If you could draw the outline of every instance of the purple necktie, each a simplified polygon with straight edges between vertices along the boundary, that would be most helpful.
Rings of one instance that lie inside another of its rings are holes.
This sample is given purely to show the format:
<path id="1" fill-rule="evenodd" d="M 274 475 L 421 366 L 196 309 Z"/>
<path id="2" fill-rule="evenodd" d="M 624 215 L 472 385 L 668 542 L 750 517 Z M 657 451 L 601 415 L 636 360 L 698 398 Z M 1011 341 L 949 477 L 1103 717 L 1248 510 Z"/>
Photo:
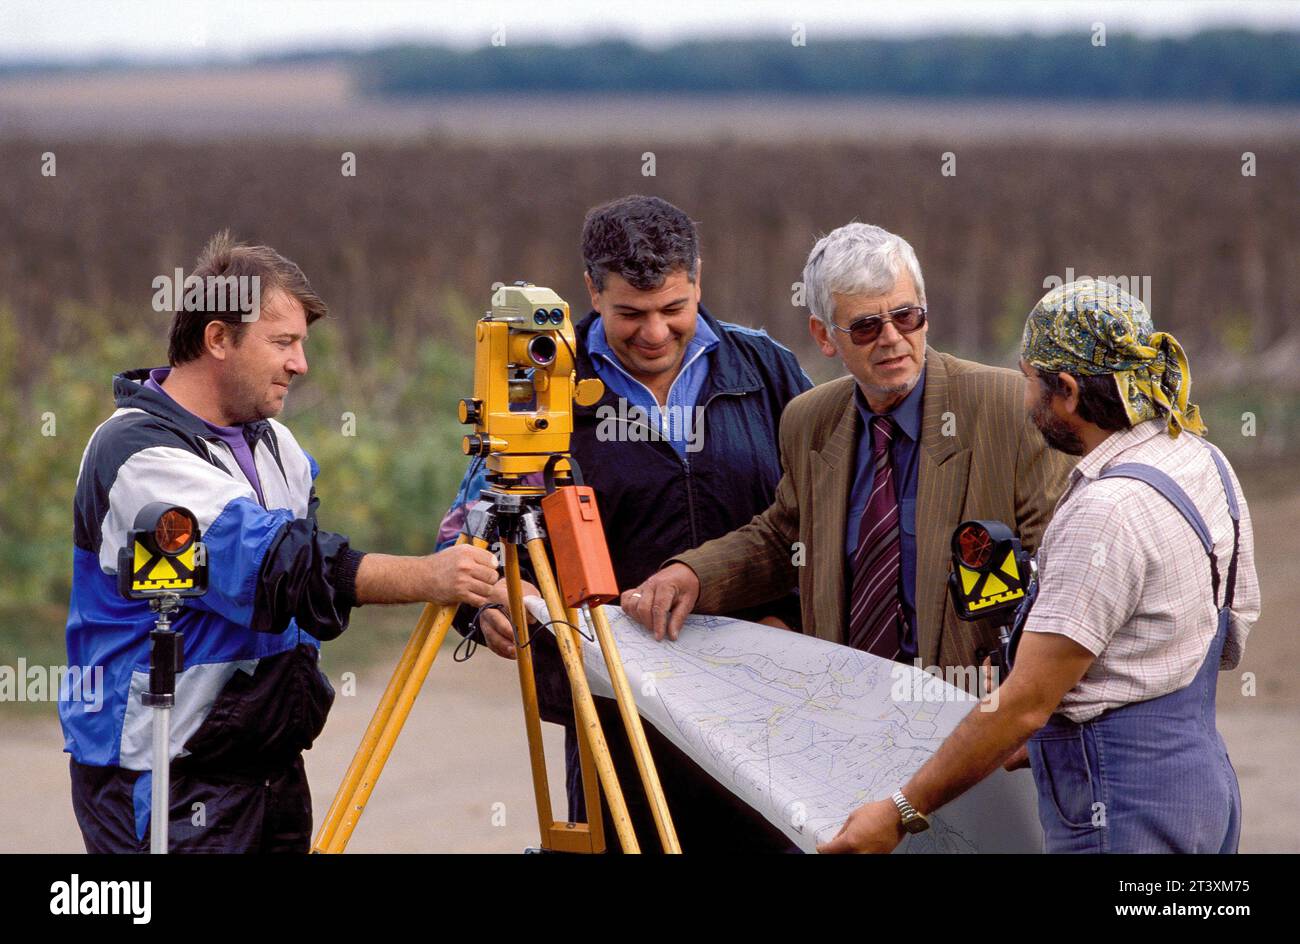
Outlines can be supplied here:
<path id="1" fill-rule="evenodd" d="M 900 654 L 900 628 L 903 617 L 900 594 L 901 559 L 900 514 L 892 474 L 890 446 L 895 430 L 893 420 L 886 416 L 876 416 L 871 423 L 872 446 L 874 470 L 873 490 L 863 512 L 859 527 L 859 542 L 854 556 L 848 639 L 851 647 L 891 660 Z"/>

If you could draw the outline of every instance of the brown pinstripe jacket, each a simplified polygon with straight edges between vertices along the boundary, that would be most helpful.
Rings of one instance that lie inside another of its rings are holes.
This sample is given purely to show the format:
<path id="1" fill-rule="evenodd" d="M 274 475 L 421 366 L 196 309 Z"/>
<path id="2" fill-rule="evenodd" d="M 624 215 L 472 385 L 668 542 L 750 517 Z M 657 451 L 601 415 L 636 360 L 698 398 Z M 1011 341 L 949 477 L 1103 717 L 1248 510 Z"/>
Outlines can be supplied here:
<path id="1" fill-rule="evenodd" d="M 1036 549 L 1075 460 L 1048 447 L 1027 416 L 1023 403 L 1024 377 L 1018 372 L 962 360 L 927 347 L 916 509 L 917 543 L 916 599 L 920 656 L 924 665 L 967 666 L 975 664 L 975 649 L 996 645 L 995 626 L 958 621 L 947 594 L 951 533 L 963 519 L 998 519 L 1012 526 L 1028 550 Z M 788 404 L 779 424 L 783 473 L 773 506 L 743 527 L 672 559 L 693 568 L 702 583 L 696 612 L 727 613 L 777 597 L 798 583 L 805 632 L 838 643 L 844 643 L 846 603 L 844 541 L 856 435 L 861 422 L 853 403 L 854 379 L 846 376 L 803 393 Z M 802 542 L 804 564 L 795 566 L 796 542 Z"/>

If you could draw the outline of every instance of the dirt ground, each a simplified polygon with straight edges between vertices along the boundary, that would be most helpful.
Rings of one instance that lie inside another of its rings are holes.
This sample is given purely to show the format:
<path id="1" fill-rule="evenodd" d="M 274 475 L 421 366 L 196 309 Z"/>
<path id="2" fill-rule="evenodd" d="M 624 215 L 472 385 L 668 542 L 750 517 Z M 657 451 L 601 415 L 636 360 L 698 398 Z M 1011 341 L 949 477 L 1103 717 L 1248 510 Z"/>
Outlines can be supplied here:
<path id="1" fill-rule="evenodd" d="M 483 649 L 467 663 L 455 664 L 448 649 L 435 665 L 348 848 L 357 852 L 518 852 L 538 839 L 515 668 Z M 1238 672 L 1220 675 L 1218 722 L 1239 775 L 1244 805 L 1243 852 L 1300 852 L 1300 754 L 1295 748 L 1300 731 L 1300 686 L 1296 686 L 1300 641 L 1291 619 L 1300 609 L 1300 584 L 1296 561 L 1300 559 L 1300 493 L 1252 501 L 1265 614 L 1250 637 L 1245 661 Z M 77 852 L 83 849 L 70 806 L 67 762 L 54 713 L 22 717 L 0 709 L 0 768 L 5 774 L 0 794 L 0 852 Z M 339 695 L 325 733 L 306 757 L 317 818 L 323 816 L 381 693 L 397 651 L 379 653 L 371 668 L 359 674 L 354 696 Z M 562 738 L 557 727 L 544 725 L 555 802 L 562 800 Z M 1244 673 L 1254 673 L 1256 695 L 1243 694 L 1251 681 Z"/>
<path id="2" fill-rule="evenodd" d="M 536 843 L 538 834 L 516 670 L 484 649 L 467 663 L 455 664 L 447 648 L 435 664 L 347 849 L 356 852 L 517 852 Z M 44 718 L 0 725 L 0 768 L 8 773 L 0 804 L 0 852 L 79 852 L 85 850 L 70 806 L 68 766 L 57 719 Z M 337 696 L 325 733 L 305 756 L 317 823 L 323 818 L 387 681 L 390 664 L 358 677 L 355 696 Z M 563 808 L 563 736 L 558 726 L 544 725 L 557 813 Z"/>

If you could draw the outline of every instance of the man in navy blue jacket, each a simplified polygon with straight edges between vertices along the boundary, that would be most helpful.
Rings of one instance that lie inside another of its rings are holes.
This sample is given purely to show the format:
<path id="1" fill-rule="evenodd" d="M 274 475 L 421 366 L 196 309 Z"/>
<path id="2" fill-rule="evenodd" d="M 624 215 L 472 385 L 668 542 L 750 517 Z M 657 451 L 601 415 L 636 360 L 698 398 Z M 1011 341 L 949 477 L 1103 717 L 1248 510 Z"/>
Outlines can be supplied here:
<path id="1" fill-rule="evenodd" d="M 223 233 L 212 240 L 192 274 L 202 279 L 255 279 L 261 303 L 242 311 L 201 302 L 175 314 L 169 342 L 169 367 L 129 371 L 113 379 L 117 411 L 93 433 L 82 461 L 75 497 L 73 584 L 67 628 L 69 665 L 104 671 L 104 702 L 87 705 L 71 690 L 61 693 L 59 708 L 71 770 L 74 810 L 89 852 L 140 852 L 150 848 L 151 719 L 139 696 L 148 682 L 149 636 L 154 620 L 146 602 L 122 600 L 116 590 L 117 557 L 140 509 L 153 501 L 181 504 L 196 514 L 207 550 L 210 576 L 208 593 L 187 603 L 172 625 L 184 638 L 184 669 L 177 677 L 170 746 L 173 772 L 168 846 L 172 852 L 306 852 L 310 843 L 311 805 L 301 754 L 320 733 L 334 694 L 317 664 L 320 641 L 334 639 L 347 628 L 351 608 L 363 603 L 431 602 L 482 605 L 497 580 L 494 556 L 466 545 L 419 558 L 362 553 L 350 547 L 347 537 L 319 529 L 314 481 L 319 467 L 276 416 L 294 379 L 308 371 L 304 348 L 308 326 L 327 312 L 298 267 L 268 247 L 238 245 Z"/>
<path id="2" fill-rule="evenodd" d="M 701 264 L 696 226 L 684 212 L 662 199 L 637 195 L 622 198 L 590 210 L 581 237 L 585 276 L 593 310 L 576 327 L 578 377 L 601 378 L 607 391 L 597 405 L 575 408 L 571 451 L 596 494 L 619 587 L 636 587 L 671 557 L 744 524 L 771 504 L 781 473 L 777 442 L 779 420 L 786 403 L 812 386 L 792 353 L 761 331 L 717 320 L 701 304 Z M 757 814 L 740 804 L 672 744 L 648 726 L 647 733 L 684 852 L 788 848 L 789 843 Z M 543 719 L 565 725 L 570 819 L 585 819 L 572 708 L 566 678 L 551 636 L 542 632 L 534 644 Z M 655 836 L 653 823 L 614 701 L 597 698 L 597 706 L 638 835 Z M 481 460 L 470 465 L 455 504 L 440 527 L 439 546 L 449 546 L 463 525 L 465 511 L 486 484 Z M 500 656 L 515 658 L 513 631 L 503 613 L 490 609 L 480 621 L 484 641 Z M 731 615 L 797 627 L 798 601 L 792 594 L 764 607 Z M 456 624 L 464 633 L 471 610 L 463 607 Z M 504 583 L 491 594 L 493 602 L 506 602 Z M 605 830 L 610 843 L 618 842 L 611 826 Z"/>

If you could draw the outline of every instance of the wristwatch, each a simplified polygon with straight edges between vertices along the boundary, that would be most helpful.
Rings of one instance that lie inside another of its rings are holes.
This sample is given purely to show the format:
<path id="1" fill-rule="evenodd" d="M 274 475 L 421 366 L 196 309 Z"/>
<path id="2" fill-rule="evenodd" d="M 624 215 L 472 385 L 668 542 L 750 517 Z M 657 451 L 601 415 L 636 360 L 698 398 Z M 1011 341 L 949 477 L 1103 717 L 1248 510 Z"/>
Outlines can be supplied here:
<path id="1" fill-rule="evenodd" d="M 903 829 L 910 834 L 920 833 L 930 828 L 930 822 L 925 816 L 917 811 L 906 798 L 900 789 L 893 794 L 891 798 L 900 813 Z"/>

